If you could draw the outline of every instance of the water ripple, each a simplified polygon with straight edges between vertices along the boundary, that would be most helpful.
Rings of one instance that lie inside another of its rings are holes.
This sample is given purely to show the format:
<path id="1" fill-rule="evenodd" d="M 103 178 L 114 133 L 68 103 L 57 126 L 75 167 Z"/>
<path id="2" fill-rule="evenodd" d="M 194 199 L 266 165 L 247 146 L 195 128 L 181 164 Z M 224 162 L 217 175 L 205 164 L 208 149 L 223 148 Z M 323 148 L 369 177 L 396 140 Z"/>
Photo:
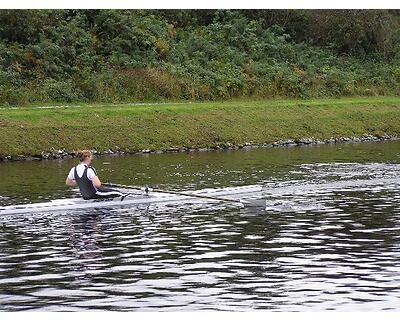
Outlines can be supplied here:
<path id="1" fill-rule="evenodd" d="M 400 310 L 400 219 L 400 198 L 395 180 L 400 178 L 400 167 L 396 164 L 377 163 L 363 164 L 348 162 L 344 163 L 314 163 L 297 165 L 282 179 L 268 182 L 265 192 L 269 205 L 266 211 L 242 209 L 224 204 L 152 205 L 135 208 L 65 212 L 0 218 L 0 310 L 71 311 L 106 310 L 121 311 L 182 311 L 205 310 L 236 311 L 267 310 L 296 311 L 367 311 Z"/>

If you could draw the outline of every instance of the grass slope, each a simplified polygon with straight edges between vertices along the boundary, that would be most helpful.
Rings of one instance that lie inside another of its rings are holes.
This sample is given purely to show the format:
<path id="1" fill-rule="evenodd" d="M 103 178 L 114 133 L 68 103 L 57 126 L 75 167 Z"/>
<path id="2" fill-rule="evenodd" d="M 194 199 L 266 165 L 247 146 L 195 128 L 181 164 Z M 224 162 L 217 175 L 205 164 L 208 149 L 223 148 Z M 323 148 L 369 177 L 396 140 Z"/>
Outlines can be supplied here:
<path id="1" fill-rule="evenodd" d="M 360 136 L 364 134 L 378 134 L 400 135 L 400 98 L 376 97 L 311 100 L 281 100 L 237 101 L 198 103 L 180 103 L 145 105 L 87 105 L 79 107 L 45 108 L 0 108 L 0 156 L 39 155 L 42 151 L 50 152 L 64 148 L 67 152 L 83 148 L 94 149 L 101 151 L 109 149 L 134 152 L 145 149 L 160 150 L 184 147 L 192 148 L 211 147 L 224 144 L 265 143 L 288 139 L 297 139 L 307 137 L 320 138 Z"/>

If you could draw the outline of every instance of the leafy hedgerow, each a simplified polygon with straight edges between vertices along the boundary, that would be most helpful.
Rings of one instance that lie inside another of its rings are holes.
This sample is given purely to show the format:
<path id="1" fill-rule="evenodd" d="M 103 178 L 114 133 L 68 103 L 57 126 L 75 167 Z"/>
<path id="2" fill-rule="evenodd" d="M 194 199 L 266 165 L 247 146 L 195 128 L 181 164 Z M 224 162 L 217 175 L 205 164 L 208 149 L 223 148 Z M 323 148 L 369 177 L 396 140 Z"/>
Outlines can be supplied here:
<path id="1" fill-rule="evenodd" d="M 399 54 L 400 16 L 397 11 L 382 10 L 13 10 L 0 10 L 0 104 L 26 104 L 32 102 L 75 101 L 98 102 L 115 102 L 174 99 L 209 100 L 243 97 L 290 97 L 299 98 L 374 95 L 397 95 L 400 89 Z"/>

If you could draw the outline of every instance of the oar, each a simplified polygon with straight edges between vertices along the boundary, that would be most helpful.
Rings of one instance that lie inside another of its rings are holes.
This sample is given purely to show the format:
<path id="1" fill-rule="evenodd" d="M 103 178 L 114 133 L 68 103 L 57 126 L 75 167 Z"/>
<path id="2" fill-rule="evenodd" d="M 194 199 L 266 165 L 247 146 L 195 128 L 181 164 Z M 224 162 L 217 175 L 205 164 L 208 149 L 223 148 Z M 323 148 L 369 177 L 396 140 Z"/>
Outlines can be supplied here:
<path id="1" fill-rule="evenodd" d="M 129 185 L 118 184 L 112 183 L 103 183 L 103 185 L 111 187 L 123 188 L 130 189 L 141 190 L 146 192 L 151 191 L 162 193 L 173 194 L 190 197 L 194 197 L 198 198 L 207 199 L 218 201 L 230 202 L 235 203 L 240 203 L 244 206 L 249 207 L 266 207 L 266 200 L 262 199 L 252 199 L 242 200 L 232 199 L 220 197 L 201 195 L 191 193 L 187 193 L 175 191 L 171 191 L 159 189 L 138 187 Z"/>

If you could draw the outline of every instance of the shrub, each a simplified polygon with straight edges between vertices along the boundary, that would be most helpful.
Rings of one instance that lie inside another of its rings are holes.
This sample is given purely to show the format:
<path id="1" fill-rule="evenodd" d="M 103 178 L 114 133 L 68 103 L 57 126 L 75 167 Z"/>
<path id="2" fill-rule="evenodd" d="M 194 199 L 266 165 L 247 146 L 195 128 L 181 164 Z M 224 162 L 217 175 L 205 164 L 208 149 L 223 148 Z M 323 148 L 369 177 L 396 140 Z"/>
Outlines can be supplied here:
<path id="1" fill-rule="evenodd" d="M 76 88 L 74 84 L 71 80 L 59 81 L 50 78 L 44 80 L 38 88 L 39 92 L 41 92 L 43 98 L 42 99 L 46 101 L 63 102 L 69 102 L 78 101 L 82 100 L 84 96 L 81 91 Z"/>
<path id="2" fill-rule="evenodd" d="M 32 102 L 64 101 L 113 102 L 176 99 L 204 100 L 243 97 L 288 97 L 301 98 L 349 95 L 398 94 L 400 85 L 399 54 L 399 34 L 400 16 L 396 11 L 356 10 L 311 11 L 307 10 L 129 10 L 1 10 L 0 15 L 0 104 L 14 104 Z"/>

